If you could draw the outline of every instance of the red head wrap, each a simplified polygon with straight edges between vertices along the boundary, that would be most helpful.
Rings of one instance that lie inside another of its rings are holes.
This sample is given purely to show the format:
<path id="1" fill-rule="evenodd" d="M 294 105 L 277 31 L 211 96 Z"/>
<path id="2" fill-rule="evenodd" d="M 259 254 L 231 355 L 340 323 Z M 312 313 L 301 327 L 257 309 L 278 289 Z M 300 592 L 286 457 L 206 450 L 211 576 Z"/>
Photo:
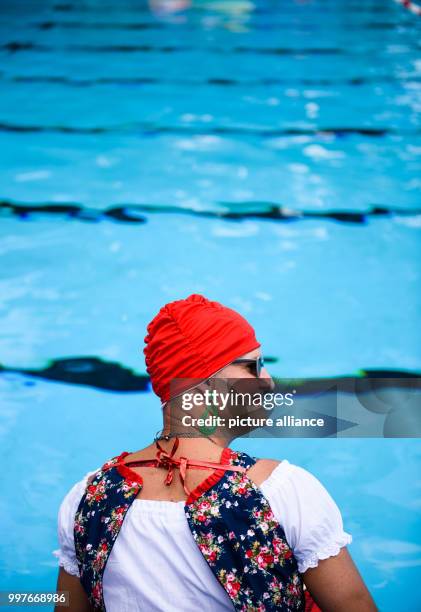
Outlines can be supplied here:
<path id="1" fill-rule="evenodd" d="M 148 325 L 144 351 L 147 371 L 150 376 L 153 389 L 163 404 L 170 399 L 170 380 L 180 378 L 198 378 L 205 380 L 236 359 L 260 346 L 252 327 L 239 313 L 215 301 L 211 301 L 198 294 L 192 294 L 187 298 L 166 304 Z M 181 392 L 187 389 L 177 389 Z"/>

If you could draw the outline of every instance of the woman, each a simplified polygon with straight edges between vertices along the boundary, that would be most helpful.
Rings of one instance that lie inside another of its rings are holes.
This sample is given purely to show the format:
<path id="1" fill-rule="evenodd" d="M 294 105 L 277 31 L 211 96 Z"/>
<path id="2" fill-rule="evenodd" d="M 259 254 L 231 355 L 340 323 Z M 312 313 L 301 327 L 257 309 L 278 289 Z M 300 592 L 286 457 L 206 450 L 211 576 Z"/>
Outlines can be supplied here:
<path id="1" fill-rule="evenodd" d="M 198 612 L 296 610 L 351 611 L 370 612 L 376 607 L 346 548 L 352 537 L 344 531 L 340 511 L 322 484 L 306 470 L 283 460 L 258 459 L 229 448 L 228 442 L 239 433 L 222 423 L 210 428 L 206 419 L 183 427 L 183 403 L 187 396 L 205 397 L 205 389 L 235 380 L 255 383 L 260 390 L 273 387 L 273 381 L 264 367 L 254 329 L 237 312 L 196 293 L 186 298 L 165 305 L 148 326 L 144 352 L 153 388 L 163 406 L 164 428 L 148 447 L 133 453 L 124 452 L 88 474 L 69 491 L 61 504 L 58 521 L 60 567 L 57 588 L 70 593 L 70 611 L 106 610 L 110 612 L 145 610 L 149 612 Z M 167 471 L 163 486 L 163 468 Z"/>

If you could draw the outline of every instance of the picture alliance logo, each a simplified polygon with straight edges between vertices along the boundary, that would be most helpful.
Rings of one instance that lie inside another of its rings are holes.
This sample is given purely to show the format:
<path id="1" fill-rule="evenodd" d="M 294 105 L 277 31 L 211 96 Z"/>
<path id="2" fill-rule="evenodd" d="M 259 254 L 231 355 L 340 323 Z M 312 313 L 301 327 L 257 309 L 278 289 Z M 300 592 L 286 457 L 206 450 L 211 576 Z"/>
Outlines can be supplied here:
<path id="1" fill-rule="evenodd" d="M 182 399 L 182 410 L 189 411 L 196 407 L 215 407 L 222 411 L 226 409 L 254 407 L 255 408 L 262 408 L 266 410 L 272 410 L 278 407 L 292 407 L 294 403 L 295 388 L 291 392 L 285 393 L 238 392 L 232 390 L 228 392 L 221 392 L 214 389 L 204 391 L 200 393 L 184 393 Z"/>

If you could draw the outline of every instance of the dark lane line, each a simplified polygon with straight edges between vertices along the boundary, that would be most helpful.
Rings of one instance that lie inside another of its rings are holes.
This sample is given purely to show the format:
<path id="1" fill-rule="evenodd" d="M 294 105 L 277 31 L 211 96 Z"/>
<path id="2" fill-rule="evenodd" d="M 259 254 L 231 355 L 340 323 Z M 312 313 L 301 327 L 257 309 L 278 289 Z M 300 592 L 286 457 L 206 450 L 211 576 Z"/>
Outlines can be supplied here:
<path id="1" fill-rule="evenodd" d="M 15 368 L 0 364 L 0 374 L 21 374 L 32 378 L 63 383 L 70 385 L 85 386 L 101 390 L 126 393 L 151 391 L 149 375 L 138 373 L 126 366 L 117 362 L 107 361 L 95 356 L 53 359 L 49 360 L 45 367 L 35 368 Z M 384 388 L 421 389 L 421 373 L 413 372 L 397 369 L 388 369 L 378 370 L 366 368 L 361 368 L 354 374 L 341 376 L 317 378 L 293 378 L 294 386 L 299 387 L 300 396 L 329 391 L 334 393 L 338 390 L 352 394 L 371 391 Z M 276 378 L 277 384 L 286 384 L 291 378 Z M 270 363 L 278 362 L 278 358 L 265 356 L 265 362 Z"/>
<path id="2" fill-rule="evenodd" d="M 114 77 L 82 78 L 62 76 L 36 75 L 17 75 L 8 77 L 0 72 L 0 78 L 15 83 L 45 83 L 63 85 L 74 87 L 89 87 L 99 85 L 157 85 L 198 86 L 205 85 L 221 87 L 241 87 L 281 85 L 312 86 L 322 86 L 331 87 L 347 85 L 351 86 L 374 85 L 381 83 L 405 84 L 409 82 L 421 82 L 421 76 L 416 75 L 405 78 L 392 75 L 384 75 L 338 79 L 308 78 L 263 78 L 252 80 L 243 80 L 232 78 L 219 77 L 203 79 L 168 79 L 153 77 Z"/>
<path id="3" fill-rule="evenodd" d="M 0 213 L 11 214 L 21 220 L 28 220 L 37 214 L 65 216 L 69 219 L 77 219 L 83 222 L 99 222 L 106 219 L 118 222 L 137 224 L 145 224 L 148 220 L 145 214 L 178 214 L 237 222 L 248 219 L 268 220 L 282 222 L 294 222 L 305 219 L 325 219 L 345 223 L 364 225 L 373 217 L 414 216 L 421 214 L 421 209 L 404 209 L 387 206 L 374 206 L 364 211 L 347 211 L 339 210 L 317 211 L 310 210 L 306 211 L 293 209 L 271 202 L 218 202 L 216 204 L 227 207 L 229 211 L 200 211 L 193 209 L 170 206 L 157 206 L 145 204 L 132 204 L 116 205 L 103 209 L 96 209 L 73 203 L 22 204 L 3 199 L 0 203 Z M 247 210 L 240 212 L 229 210 L 234 204 L 236 208 L 242 206 L 249 209 L 253 206 L 255 210 Z"/>
<path id="4" fill-rule="evenodd" d="M 180 32 L 180 24 L 166 23 L 156 21 L 146 22 L 100 22 L 66 21 L 49 20 L 26 25 L 43 30 L 60 29 L 84 29 L 107 30 L 161 30 L 165 29 L 174 31 L 175 27 Z M 290 31 L 301 31 L 313 33 L 314 28 L 311 22 L 307 23 L 293 22 L 274 22 L 260 23 L 255 21 L 249 24 L 252 31 L 257 30 L 276 30 L 286 29 Z M 396 21 L 384 22 L 369 21 L 365 22 L 352 24 L 346 21 L 343 28 L 347 31 L 378 30 L 395 30 L 397 26 Z M 413 30 L 416 26 L 416 20 L 406 19 L 404 24 L 402 19 L 398 24 L 400 28 L 408 26 Z M 202 23 L 198 22 L 197 24 L 187 23 L 185 28 L 192 32 L 192 25 L 197 25 L 199 31 L 203 31 Z M 343 24 L 335 22 L 334 25 L 336 29 Z"/>
<path id="5" fill-rule="evenodd" d="M 66 52 L 99 53 L 199 53 L 227 55 L 227 53 L 235 55 L 240 54 L 285 56 L 313 56 L 364 55 L 368 51 L 363 46 L 362 49 L 333 47 L 308 47 L 302 48 L 280 47 L 258 47 L 246 46 L 228 47 L 206 46 L 200 47 L 192 45 L 168 45 L 160 46 L 148 44 L 115 44 L 97 45 L 75 44 L 71 45 L 55 46 L 23 41 L 10 41 L 0 46 L 0 50 L 12 53 L 32 51 L 49 53 Z M 369 49 L 371 57 L 384 54 L 384 49 Z M 417 44 L 406 44 L 409 52 L 418 51 L 421 47 Z"/>
<path id="6" fill-rule="evenodd" d="M 90 127 L 55 125 L 33 125 L 15 124 L 3 122 L 0 126 L 0 132 L 33 133 L 56 133 L 89 135 L 117 133 L 131 133 L 140 136 L 151 136 L 163 134 L 200 135 L 244 135 L 265 138 L 307 135 L 313 136 L 324 135 L 333 135 L 339 137 L 351 135 L 359 135 L 367 137 L 382 137 L 395 134 L 415 136 L 421 133 L 421 129 L 407 130 L 399 130 L 389 127 L 372 128 L 368 127 L 340 127 L 296 128 L 255 128 L 228 126 L 220 126 L 208 127 L 175 125 L 171 126 L 160 126 L 152 124 L 139 122 L 110 126 L 88 126 Z"/>
<path id="7" fill-rule="evenodd" d="M 203 23 L 199 22 L 186 22 L 182 24 L 178 23 L 153 21 L 149 22 L 102 22 L 64 21 L 46 20 L 41 22 L 25 23 L 19 22 L 19 27 L 45 31 L 59 29 L 69 30 L 134 31 L 154 31 L 165 30 L 169 33 L 185 31 L 186 33 L 203 32 Z M 416 20 L 409 19 L 405 21 L 401 19 L 398 24 L 396 21 L 384 22 L 378 22 L 374 21 L 358 23 L 351 23 L 347 22 L 343 24 L 336 22 L 330 24 L 337 29 L 342 25 L 344 31 L 374 31 L 395 30 L 399 27 L 399 35 L 403 34 L 407 31 L 416 31 Z M 260 23 L 256 21 L 249 24 L 250 31 L 281 31 L 286 30 L 296 33 L 314 35 L 314 26 L 311 21 L 306 23 L 300 19 L 294 22 L 275 22 Z M 325 30 L 330 30 L 328 22 Z"/>

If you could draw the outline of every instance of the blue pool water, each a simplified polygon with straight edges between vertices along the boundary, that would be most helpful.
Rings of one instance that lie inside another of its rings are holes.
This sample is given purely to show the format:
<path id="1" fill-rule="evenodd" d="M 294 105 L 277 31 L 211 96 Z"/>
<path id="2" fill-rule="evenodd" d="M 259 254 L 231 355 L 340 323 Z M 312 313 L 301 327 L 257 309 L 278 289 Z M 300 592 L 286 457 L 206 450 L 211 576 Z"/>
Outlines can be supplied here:
<path id="1" fill-rule="evenodd" d="M 277 376 L 320 377 L 351 374 L 362 368 L 421 372 L 421 334 L 419 156 L 421 149 L 419 124 L 421 65 L 418 52 L 420 20 L 393 1 L 252 2 L 248 0 L 196 2 L 173 14 L 147 2 L 43 1 L 0 3 L 0 135 L 1 191 L 0 362 L 5 369 L 0 378 L 0 456 L 2 461 L 0 589 L 53 590 L 56 582 L 56 511 L 64 494 L 76 480 L 114 454 L 143 447 L 160 427 L 160 405 L 152 393 L 107 391 L 94 384 L 86 361 L 72 367 L 86 370 L 90 384 L 78 385 L 62 376 L 55 383 L 42 374 L 52 360 L 92 357 L 144 373 L 142 351 L 146 325 L 162 304 L 197 291 L 241 311 L 255 327 L 265 353 L 278 359 L 270 369 Z M 355 538 L 349 549 L 382 612 L 420 609 L 421 525 L 420 443 L 416 440 L 289 440 L 237 441 L 232 446 L 264 457 L 286 458 L 310 470 L 323 481 L 342 510 L 346 530 Z M 278 206 L 306 215 L 289 221 L 254 216 Z M 359 222 L 332 218 L 331 211 L 360 214 Z M 21 206 L 57 204 L 54 210 L 31 212 Z M 132 220 L 106 213 L 116 206 Z M 376 206 L 389 214 L 371 214 Z M 81 207 L 71 215 L 67 204 Z M 241 214 L 235 221 L 227 213 Z"/>

